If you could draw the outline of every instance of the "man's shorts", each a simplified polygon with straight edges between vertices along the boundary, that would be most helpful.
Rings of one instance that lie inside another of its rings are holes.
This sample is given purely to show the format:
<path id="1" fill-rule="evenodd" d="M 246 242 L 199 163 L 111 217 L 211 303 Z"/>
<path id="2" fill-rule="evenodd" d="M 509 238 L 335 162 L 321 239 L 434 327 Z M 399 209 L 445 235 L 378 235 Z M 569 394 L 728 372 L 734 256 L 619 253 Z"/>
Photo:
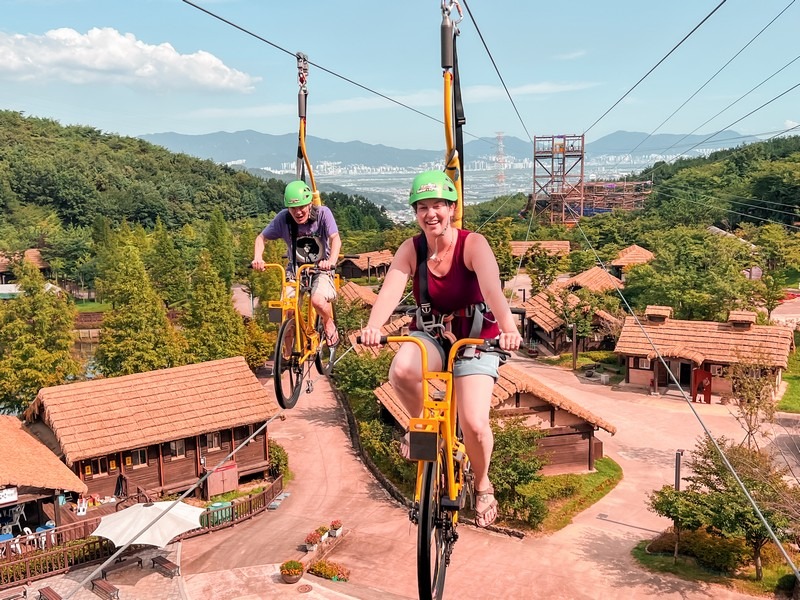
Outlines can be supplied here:
<path id="1" fill-rule="evenodd" d="M 500 356 L 494 352 L 481 352 L 473 358 L 459 358 L 454 362 L 453 371 L 454 378 L 472 375 L 487 375 L 491 377 L 496 381 L 499 376 L 499 372 Z M 444 369 L 445 368 L 447 357 L 443 349 L 438 343 L 434 337 L 422 331 L 410 331 L 410 336 L 428 340 L 432 342 L 438 351 Z"/>
<path id="2" fill-rule="evenodd" d="M 336 299 L 337 295 L 332 274 L 326 273 L 314 274 L 312 281 L 311 292 L 312 296 L 318 294 L 322 294 L 325 300 L 331 302 Z M 291 299 L 295 297 L 295 286 L 284 286 L 284 299 Z"/>

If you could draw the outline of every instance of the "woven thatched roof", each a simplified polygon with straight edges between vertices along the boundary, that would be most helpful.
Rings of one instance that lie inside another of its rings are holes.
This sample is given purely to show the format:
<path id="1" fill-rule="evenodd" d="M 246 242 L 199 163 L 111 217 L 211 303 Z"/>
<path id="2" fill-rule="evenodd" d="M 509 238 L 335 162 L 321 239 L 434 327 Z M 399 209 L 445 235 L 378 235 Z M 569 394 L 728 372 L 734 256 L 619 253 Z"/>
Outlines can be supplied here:
<path id="1" fill-rule="evenodd" d="M 28 422 L 39 418 L 53 431 L 68 464 L 118 451 L 127 450 L 229 428 L 265 421 L 278 411 L 278 407 L 249 368 L 243 357 L 225 359 L 119 377 L 89 381 L 41 389 L 36 399 L 24 413 Z"/>
<path id="2" fill-rule="evenodd" d="M 26 486 L 54 490 L 64 490 L 85 493 L 88 488 L 54 453 L 27 431 L 22 422 L 14 416 L 0 415 L 0 482 L 0 486 Z"/>
<path id="3" fill-rule="evenodd" d="M 662 355 L 691 360 L 697 364 L 706 361 L 719 364 L 733 364 L 739 361 L 739 357 L 762 357 L 772 366 L 786 368 L 793 341 L 792 332 L 788 327 L 750 325 L 740 326 L 730 323 L 678 320 L 667 318 L 661 323 L 654 323 L 641 319 L 641 327 L 631 315 L 625 321 L 614 352 L 630 356 L 649 357 L 657 356 L 653 344 Z"/>

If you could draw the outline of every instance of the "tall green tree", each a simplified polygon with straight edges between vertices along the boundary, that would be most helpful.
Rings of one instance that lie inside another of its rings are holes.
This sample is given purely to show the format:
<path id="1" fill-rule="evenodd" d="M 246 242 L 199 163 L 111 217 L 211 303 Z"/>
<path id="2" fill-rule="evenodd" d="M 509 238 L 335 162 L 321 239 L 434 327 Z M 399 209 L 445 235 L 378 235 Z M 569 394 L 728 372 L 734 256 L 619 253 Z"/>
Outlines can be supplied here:
<path id="1" fill-rule="evenodd" d="M 120 262 L 109 267 L 116 270 L 112 278 L 108 272 L 102 272 L 98 284 L 100 290 L 109 301 L 113 303 L 114 309 L 105 315 L 95 359 L 100 370 L 106 376 L 126 375 L 185 364 L 186 342 L 169 321 L 164 304 L 152 287 L 137 249 L 131 245 L 119 249 Z"/>
<path id="2" fill-rule="evenodd" d="M 0 412 L 15 413 L 22 411 L 33 401 L 40 388 L 62 384 L 79 373 L 80 365 L 72 356 L 71 351 L 74 341 L 72 334 L 75 317 L 75 308 L 64 294 L 47 288 L 44 278 L 37 268 L 29 262 L 25 261 L 16 268 L 17 282 L 23 292 L 19 297 L 0 304 Z"/>
<path id="3" fill-rule="evenodd" d="M 192 277 L 192 283 L 188 301 L 181 318 L 184 335 L 188 343 L 190 357 L 192 362 L 202 362 L 237 356 L 244 354 L 246 338 L 244 324 L 242 318 L 234 309 L 229 290 L 218 276 L 213 266 L 208 252 L 204 251 L 200 256 L 200 261 Z"/>
<path id="4" fill-rule="evenodd" d="M 171 235 L 158 219 L 153 234 L 153 247 L 146 257 L 146 267 L 154 287 L 166 303 L 172 306 L 187 299 L 189 288 L 189 276 L 182 257 L 175 245 Z"/>
<path id="5" fill-rule="evenodd" d="M 233 239 L 232 234 L 220 209 L 216 208 L 212 213 L 205 241 L 205 247 L 210 254 L 212 263 L 218 274 L 230 291 L 235 271 Z"/>
<path id="6" fill-rule="evenodd" d="M 513 222 L 511 218 L 502 218 L 487 223 L 481 232 L 487 240 L 493 251 L 499 267 L 501 281 L 505 282 L 510 280 L 517 274 L 517 263 L 512 255 L 509 242 L 512 238 L 511 233 L 513 226 Z"/>

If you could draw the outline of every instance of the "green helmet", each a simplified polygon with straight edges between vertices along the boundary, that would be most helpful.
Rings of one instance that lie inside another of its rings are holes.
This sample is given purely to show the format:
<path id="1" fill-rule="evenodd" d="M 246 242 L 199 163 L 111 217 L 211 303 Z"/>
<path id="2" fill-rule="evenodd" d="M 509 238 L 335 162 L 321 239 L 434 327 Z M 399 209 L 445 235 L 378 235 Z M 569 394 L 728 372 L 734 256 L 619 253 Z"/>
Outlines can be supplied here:
<path id="1" fill-rule="evenodd" d="M 441 171 L 436 170 L 432 170 L 418 174 L 413 181 L 409 196 L 409 204 L 413 206 L 417 202 L 421 200 L 432 199 L 441 199 L 450 202 L 458 202 L 458 194 L 454 184 L 448 175 Z"/>
<path id="2" fill-rule="evenodd" d="M 312 202 L 313 193 L 307 184 L 301 180 L 289 182 L 285 189 L 284 200 L 284 204 L 287 208 L 304 206 Z"/>

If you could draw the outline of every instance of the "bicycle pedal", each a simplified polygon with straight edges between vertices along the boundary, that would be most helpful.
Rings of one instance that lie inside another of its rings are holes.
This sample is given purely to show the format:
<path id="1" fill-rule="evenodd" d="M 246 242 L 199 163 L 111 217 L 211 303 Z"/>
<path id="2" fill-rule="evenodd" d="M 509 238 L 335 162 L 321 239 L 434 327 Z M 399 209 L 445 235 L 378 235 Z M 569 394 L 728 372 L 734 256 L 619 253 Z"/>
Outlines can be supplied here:
<path id="1" fill-rule="evenodd" d="M 416 525 L 418 525 L 418 508 L 416 504 L 413 508 L 409 509 L 409 518 L 412 523 Z"/>
<path id="2" fill-rule="evenodd" d="M 446 494 L 441 498 L 441 506 L 443 510 L 452 511 L 457 511 L 463 509 L 465 505 L 465 495 L 463 487 L 457 496 L 455 500 L 451 500 Z"/>
<path id="3" fill-rule="evenodd" d="M 313 383 L 314 382 L 308 381 L 306 387 L 306 393 L 309 394 L 313 393 L 314 386 Z"/>

